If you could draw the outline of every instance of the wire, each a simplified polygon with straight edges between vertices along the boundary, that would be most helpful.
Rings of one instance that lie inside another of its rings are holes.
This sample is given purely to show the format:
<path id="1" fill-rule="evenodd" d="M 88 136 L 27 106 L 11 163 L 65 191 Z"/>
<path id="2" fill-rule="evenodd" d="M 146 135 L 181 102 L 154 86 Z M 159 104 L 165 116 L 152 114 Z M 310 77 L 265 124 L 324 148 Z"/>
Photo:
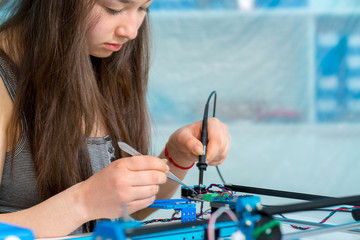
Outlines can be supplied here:
<path id="1" fill-rule="evenodd" d="M 171 217 L 172 218 L 156 219 L 150 219 L 152 220 L 143 221 L 142 223 L 146 225 L 148 224 L 162 222 L 170 222 L 174 221 L 181 220 L 181 217 L 177 217 L 175 216 L 181 212 L 180 210 L 175 210 Z M 196 215 L 196 219 L 204 219 L 203 216 L 205 215 L 209 215 L 212 213 L 208 212 L 212 210 L 210 208 L 202 213 L 197 213 Z"/>
<path id="2" fill-rule="evenodd" d="M 211 184 L 204 190 L 208 193 L 219 193 L 220 195 L 219 194 L 218 198 L 222 198 L 225 194 L 228 194 L 228 196 L 224 199 L 229 200 L 230 200 L 234 198 L 233 192 L 231 192 L 222 185 L 220 184 Z M 221 191 L 211 190 L 212 187 L 216 187 L 221 189 Z"/>
<path id="3" fill-rule="evenodd" d="M 215 223 L 217 218 L 224 213 L 226 213 L 232 221 L 236 223 L 236 225 L 240 225 L 236 216 L 229 208 L 225 207 L 221 207 L 215 211 L 211 216 L 209 219 L 208 223 L 208 227 L 207 231 L 208 235 L 208 240 L 215 240 Z M 241 234 L 240 230 L 238 227 L 236 231 L 237 234 Z"/>
<path id="4" fill-rule="evenodd" d="M 299 230 L 307 230 L 311 228 L 309 227 L 302 227 L 293 225 L 289 225 L 293 228 Z M 289 219 L 283 215 L 284 214 L 278 214 L 285 219 Z"/>
<path id="5" fill-rule="evenodd" d="M 221 180 L 224 185 L 226 184 L 226 183 L 222 175 L 218 166 L 216 166 L 216 169 Z"/>
<path id="6" fill-rule="evenodd" d="M 212 94 L 214 94 L 214 99 L 213 112 L 212 117 L 214 117 L 215 119 L 216 113 L 216 91 L 213 91 L 210 95 L 208 101 L 209 103 L 211 96 L 212 98 Z M 226 183 L 220 171 L 220 169 L 217 165 L 216 168 L 216 169 L 221 180 L 224 185 L 226 184 Z"/>
<path id="7" fill-rule="evenodd" d="M 335 213 L 340 211 L 343 212 L 348 212 L 349 210 L 360 209 L 360 207 L 359 206 L 355 206 L 353 207 L 343 207 L 337 208 L 332 210 L 328 216 L 327 216 L 322 220 L 318 223 L 322 223 L 320 224 L 327 222 Z M 309 227 L 302 227 L 291 225 L 291 227 L 292 227 L 299 230 L 303 230 L 312 229 Z M 286 219 L 288 218 L 283 215 L 284 214 L 278 214 L 282 217 Z"/>
<path id="8" fill-rule="evenodd" d="M 201 135 L 201 139 L 200 139 L 204 147 L 204 154 L 199 156 L 199 163 L 198 161 L 197 166 L 199 169 L 199 182 L 200 192 L 198 193 L 201 193 L 201 187 L 203 183 L 203 171 L 206 170 L 207 166 L 206 161 L 206 148 L 208 139 L 207 132 L 208 112 L 209 107 L 209 103 L 212 97 L 214 96 L 213 108 L 213 112 L 212 117 L 216 117 L 216 110 L 217 96 L 216 91 L 212 91 L 208 98 L 208 99 L 205 106 L 203 119 Z M 222 175 L 218 166 L 216 166 L 216 169 L 221 180 L 224 185 L 226 184 L 226 183 Z M 200 213 L 204 212 L 203 211 L 203 203 L 201 203 L 200 209 Z"/>
<path id="9" fill-rule="evenodd" d="M 330 219 L 336 212 L 340 211 L 344 212 L 355 209 L 360 209 L 360 207 L 356 206 L 352 207 L 343 207 L 337 208 L 331 211 L 331 213 L 321 221 L 318 223 L 324 223 Z"/>
<path id="10" fill-rule="evenodd" d="M 223 184 L 225 185 L 226 183 L 220 171 L 220 169 L 217 165 L 216 168 L 216 169 L 219 176 Z M 215 119 L 216 111 L 216 94 L 215 96 L 213 110 L 213 115 L 212 115 Z"/>
<path id="11" fill-rule="evenodd" d="M 282 214 L 287 213 L 303 211 L 316 209 L 319 208 L 323 208 L 332 206 L 343 205 L 357 205 L 360 201 L 360 195 L 357 195 L 353 196 L 337 198 L 329 198 L 316 200 L 309 202 L 291 204 L 279 206 L 275 206 L 266 208 L 260 211 L 269 215 L 273 215 L 277 214 L 282 213 Z"/>

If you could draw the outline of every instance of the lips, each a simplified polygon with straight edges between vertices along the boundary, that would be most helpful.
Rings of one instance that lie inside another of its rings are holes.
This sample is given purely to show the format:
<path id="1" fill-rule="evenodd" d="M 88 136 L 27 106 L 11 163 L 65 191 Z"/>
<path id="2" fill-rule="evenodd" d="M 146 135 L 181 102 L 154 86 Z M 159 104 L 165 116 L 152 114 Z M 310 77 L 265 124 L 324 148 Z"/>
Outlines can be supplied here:
<path id="1" fill-rule="evenodd" d="M 122 46 L 122 44 L 114 44 L 110 43 L 106 43 L 104 44 L 106 48 L 110 51 L 111 51 L 115 52 L 120 50 Z"/>

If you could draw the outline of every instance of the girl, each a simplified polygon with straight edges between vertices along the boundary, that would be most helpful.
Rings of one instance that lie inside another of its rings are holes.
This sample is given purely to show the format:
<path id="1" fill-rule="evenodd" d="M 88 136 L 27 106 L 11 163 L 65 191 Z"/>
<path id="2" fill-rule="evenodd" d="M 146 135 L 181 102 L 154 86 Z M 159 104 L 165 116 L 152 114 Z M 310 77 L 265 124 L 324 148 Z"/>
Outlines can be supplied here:
<path id="1" fill-rule="evenodd" d="M 126 142 L 142 153 L 148 153 L 150 144 L 149 115 L 146 102 L 149 56 L 147 12 L 152 0 L 14 0 L 9 3 L 2 1 L 3 11 L 8 13 L 6 22 L 1 25 L 0 32 L 0 170 L 1 177 L 0 194 L 0 221 L 6 222 L 33 229 L 36 237 L 51 237 L 67 235 L 83 225 L 83 230 L 89 231 L 89 221 L 107 218 L 117 218 L 122 216 L 124 203 L 127 207 L 127 211 L 137 218 L 145 218 L 149 213 L 145 208 L 157 198 L 171 198 L 179 185 L 171 181 L 166 181 L 165 173 L 169 170 L 181 179 L 203 151 L 200 140 L 201 122 L 194 123 L 177 130 L 168 139 L 167 152 L 172 161 L 166 164 L 164 150 L 159 157 L 147 156 L 129 157 L 116 146 L 118 141 Z M 229 137 L 226 126 L 216 119 L 210 119 L 208 127 L 209 139 L 207 153 L 209 165 L 217 165 L 223 162 L 229 149 Z"/>

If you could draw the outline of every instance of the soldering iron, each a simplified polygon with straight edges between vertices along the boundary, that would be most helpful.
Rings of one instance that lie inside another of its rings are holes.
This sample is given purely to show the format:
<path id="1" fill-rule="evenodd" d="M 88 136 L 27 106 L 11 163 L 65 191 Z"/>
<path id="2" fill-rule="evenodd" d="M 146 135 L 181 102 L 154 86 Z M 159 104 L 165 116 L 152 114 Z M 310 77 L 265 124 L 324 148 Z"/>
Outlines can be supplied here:
<path id="1" fill-rule="evenodd" d="M 214 96 L 214 100 L 213 117 L 215 117 L 216 103 L 216 91 L 213 91 L 209 96 L 209 97 L 205 106 L 203 120 L 200 140 L 203 145 L 203 154 L 199 156 L 199 160 L 197 164 L 197 166 L 199 170 L 199 186 L 201 190 L 201 188 L 203 184 L 203 175 L 208 165 L 206 162 L 206 156 L 208 137 L 207 129 L 208 117 L 209 103 L 212 97 L 213 96 Z"/>

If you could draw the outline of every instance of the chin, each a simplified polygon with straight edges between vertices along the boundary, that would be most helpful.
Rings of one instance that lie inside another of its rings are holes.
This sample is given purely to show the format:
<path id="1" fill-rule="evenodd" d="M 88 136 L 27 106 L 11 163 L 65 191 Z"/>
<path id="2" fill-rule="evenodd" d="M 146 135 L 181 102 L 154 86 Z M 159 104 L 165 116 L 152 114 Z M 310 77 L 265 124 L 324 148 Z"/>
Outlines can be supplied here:
<path id="1" fill-rule="evenodd" d="M 95 55 L 92 55 L 99 58 L 107 58 L 111 56 L 113 54 L 111 53 L 107 54 Z"/>
<path id="2" fill-rule="evenodd" d="M 105 58 L 109 57 L 114 53 L 110 51 L 98 51 L 96 52 L 90 52 L 90 55 L 98 58 Z"/>

